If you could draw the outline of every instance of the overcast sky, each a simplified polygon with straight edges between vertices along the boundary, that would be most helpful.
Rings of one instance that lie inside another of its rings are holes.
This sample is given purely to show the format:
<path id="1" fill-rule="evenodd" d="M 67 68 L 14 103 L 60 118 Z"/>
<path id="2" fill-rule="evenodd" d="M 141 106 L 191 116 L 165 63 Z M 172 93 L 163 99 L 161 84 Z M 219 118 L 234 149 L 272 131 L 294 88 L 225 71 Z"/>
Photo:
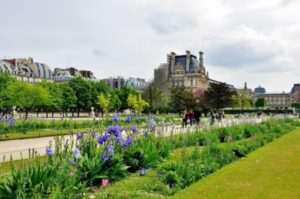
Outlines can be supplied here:
<path id="1" fill-rule="evenodd" d="M 97 78 L 103 78 L 111 76 L 140 77 L 148 80 L 153 78 L 153 70 L 161 63 L 166 62 L 166 55 L 174 50 L 177 54 L 184 54 L 187 49 L 197 56 L 200 50 L 204 51 L 204 63 L 211 78 L 232 84 L 236 87 L 242 87 L 245 81 L 251 89 L 261 85 L 271 92 L 289 92 L 294 83 L 300 82 L 300 0 L 209 0 L 205 1 L 193 0 L 72 0 L 0 0 L 0 58 L 33 57 L 35 61 L 48 64 L 51 68 L 72 66 L 81 69 L 87 69 L 92 70 Z"/>

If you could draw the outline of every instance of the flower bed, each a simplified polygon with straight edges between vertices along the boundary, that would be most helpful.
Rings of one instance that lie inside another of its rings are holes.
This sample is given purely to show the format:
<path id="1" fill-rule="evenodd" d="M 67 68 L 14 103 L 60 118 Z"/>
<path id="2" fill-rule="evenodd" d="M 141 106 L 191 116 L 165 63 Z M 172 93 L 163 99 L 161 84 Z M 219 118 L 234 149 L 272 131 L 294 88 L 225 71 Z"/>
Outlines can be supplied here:
<path id="1" fill-rule="evenodd" d="M 114 118 L 114 125 L 108 127 L 106 132 L 100 135 L 93 133 L 89 135 L 76 134 L 77 139 L 64 140 L 58 136 L 54 147 L 50 145 L 47 149 L 47 157 L 45 161 L 39 161 L 38 157 L 31 159 L 31 164 L 14 170 L 0 184 L 0 198 L 29 198 L 34 197 L 39 198 L 80 198 L 89 193 L 92 187 L 106 186 L 122 179 L 131 173 L 137 173 L 142 176 L 147 175 L 147 169 L 158 167 L 160 183 L 148 186 L 147 190 L 169 195 L 216 170 L 238 158 L 238 153 L 243 155 L 271 141 L 275 138 L 293 129 L 298 123 L 292 120 L 268 121 L 258 125 L 250 124 L 225 128 L 215 129 L 166 137 L 161 134 L 155 134 L 155 120 L 150 121 L 146 131 L 142 132 L 135 126 L 131 128 L 120 128 L 118 119 Z M 161 163 L 175 148 L 183 148 L 189 146 L 204 146 L 203 153 L 196 149 L 193 153 L 183 153 L 180 161 Z"/>

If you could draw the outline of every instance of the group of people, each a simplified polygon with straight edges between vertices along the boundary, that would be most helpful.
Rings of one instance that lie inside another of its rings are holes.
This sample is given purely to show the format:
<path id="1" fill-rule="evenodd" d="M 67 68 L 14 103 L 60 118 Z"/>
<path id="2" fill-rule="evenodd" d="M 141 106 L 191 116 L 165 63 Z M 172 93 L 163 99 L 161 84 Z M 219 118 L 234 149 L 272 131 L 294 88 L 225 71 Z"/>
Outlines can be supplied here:
<path id="1" fill-rule="evenodd" d="M 186 127 L 189 123 L 191 127 L 194 123 L 195 124 L 199 125 L 201 116 L 201 112 L 199 111 L 188 111 L 190 112 L 184 111 L 182 115 L 182 126 L 185 127 Z"/>
<path id="2" fill-rule="evenodd" d="M 225 116 L 224 111 L 222 110 L 217 111 L 219 112 L 214 112 L 213 109 L 210 113 L 210 123 L 213 124 L 214 124 L 214 123 L 217 118 L 218 121 L 222 121 L 223 118 L 224 120 Z"/>
<path id="3" fill-rule="evenodd" d="M 182 115 L 182 126 L 186 128 L 189 123 L 191 127 L 194 123 L 195 124 L 199 125 L 200 124 L 200 120 L 202 117 L 202 115 L 200 111 L 187 111 L 185 110 Z M 210 122 L 212 124 L 214 124 L 216 120 L 221 121 L 225 118 L 225 115 L 223 110 L 220 110 L 216 112 L 212 110 L 209 114 Z"/>

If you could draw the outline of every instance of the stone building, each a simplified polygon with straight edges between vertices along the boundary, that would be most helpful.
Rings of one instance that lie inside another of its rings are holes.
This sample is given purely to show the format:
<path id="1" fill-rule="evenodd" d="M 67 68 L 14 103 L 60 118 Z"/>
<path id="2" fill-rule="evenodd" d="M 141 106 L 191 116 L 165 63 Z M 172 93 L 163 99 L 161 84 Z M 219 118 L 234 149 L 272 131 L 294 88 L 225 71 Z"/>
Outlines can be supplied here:
<path id="1" fill-rule="evenodd" d="M 146 79 L 138 78 L 129 77 L 128 79 L 126 79 L 120 76 L 116 77 L 112 77 L 105 79 L 103 79 L 111 89 L 119 89 L 125 87 L 125 86 L 133 88 L 139 90 L 144 90 L 146 87 L 148 83 L 144 80 Z"/>
<path id="2" fill-rule="evenodd" d="M 285 110 L 290 109 L 291 107 L 291 100 L 290 93 L 286 93 L 282 92 L 284 93 L 261 93 L 255 94 L 255 101 L 259 98 L 265 98 L 267 102 L 266 107 L 266 108 L 270 109 Z"/>
<path id="3" fill-rule="evenodd" d="M 108 86 L 112 89 L 119 89 L 123 87 L 124 85 L 124 81 L 125 81 L 123 77 L 117 76 L 119 77 L 110 77 L 106 79 L 103 79 L 103 81 L 105 81 Z"/>
<path id="4" fill-rule="evenodd" d="M 169 96 L 171 87 L 184 87 L 190 89 L 194 91 L 199 88 L 207 89 L 209 84 L 209 79 L 208 74 L 203 63 L 203 52 L 199 52 L 199 61 L 196 56 L 190 53 L 190 51 L 186 51 L 186 55 L 178 55 L 177 56 L 175 52 L 171 52 L 167 57 L 167 63 L 161 64 L 158 68 L 154 70 L 154 82 L 161 87 L 163 92 Z"/>
<path id="5" fill-rule="evenodd" d="M 54 75 L 53 73 L 47 65 L 43 63 L 38 63 L 33 61 L 33 58 L 27 58 L 29 59 L 23 58 L 19 58 L 15 59 L 8 59 L 0 60 L 0 73 L 6 72 L 16 77 L 18 80 L 33 83 L 41 82 L 44 78 L 48 81 L 52 81 Z"/>
<path id="6" fill-rule="evenodd" d="M 91 71 L 87 70 L 77 70 L 77 69 L 73 67 L 68 67 L 70 68 L 64 68 L 66 69 L 60 68 L 55 68 L 54 73 L 54 78 L 53 76 L 54 81 L 59 82 L 67 81 L 75 77 L 81 77 L 87 80 L 96 80 L 96 79 Z"/>
<path id="7" fill-rule="evenodd" d="M 299 84 L 294 84 L 292 89 L 291 90 L 291 103 L 300 103 L 300 84 L 298 83 Z"/>

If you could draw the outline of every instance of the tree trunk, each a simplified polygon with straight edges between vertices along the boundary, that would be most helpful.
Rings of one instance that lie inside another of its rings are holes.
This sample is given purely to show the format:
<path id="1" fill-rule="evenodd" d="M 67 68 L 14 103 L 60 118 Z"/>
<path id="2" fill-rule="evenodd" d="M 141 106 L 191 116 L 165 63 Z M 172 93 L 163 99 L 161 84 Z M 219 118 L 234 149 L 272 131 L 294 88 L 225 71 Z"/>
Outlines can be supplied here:
<path id="1" fill-rule="evenodd" d="M 25 109 L 25 119 L 29 118 L 28 117 L 28 109 Z"/>
<path id="2" fill-rule="evenodd" d="M 78 110 L 77 115 L 79 119 L 80 116 L 80 110 L 78 108 L 77 112 Z"/>

